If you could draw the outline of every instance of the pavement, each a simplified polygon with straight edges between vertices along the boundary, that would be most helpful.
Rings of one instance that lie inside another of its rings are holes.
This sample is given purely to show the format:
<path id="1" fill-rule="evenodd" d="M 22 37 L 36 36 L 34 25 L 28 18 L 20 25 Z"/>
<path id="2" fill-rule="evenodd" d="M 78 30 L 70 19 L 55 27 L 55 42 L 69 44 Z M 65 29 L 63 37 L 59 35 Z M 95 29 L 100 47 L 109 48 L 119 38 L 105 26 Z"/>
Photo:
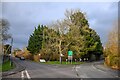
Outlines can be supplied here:
<path id="1" fill-rule="evenodd" d="M 2 77 L 10 75 L 15 74 L 24 70 L 25 70 L 25 67 L 20 64 L 17 62 L 16 61 L 15 59 L 14 61 L 14 57 L 12 61 L 13 61 L 13 64 L 15 64 L 15 68 L 8 71 L 2 72 L 2 76 L 1 74 Z"/>

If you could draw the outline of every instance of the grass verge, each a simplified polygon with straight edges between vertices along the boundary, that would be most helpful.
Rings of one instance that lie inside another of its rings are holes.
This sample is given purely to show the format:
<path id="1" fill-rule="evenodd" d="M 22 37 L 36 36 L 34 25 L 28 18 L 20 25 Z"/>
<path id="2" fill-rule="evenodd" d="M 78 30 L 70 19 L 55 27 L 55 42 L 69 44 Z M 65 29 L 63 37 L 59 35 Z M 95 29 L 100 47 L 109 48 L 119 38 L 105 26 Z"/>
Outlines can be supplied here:
<path id="1" fill-rule="evenodd" d="M 13 63 L 12 66 L 10 61 L 7 61 L 1 65 L 0 66 L 0 73 L 1 71 L 4 72 L 10 70 L 16 67 L 15 66 Z"/>
<path id="2" fill-rule="evenodd" d="M 66 65 L 75 65 L 79 64 L 83 64 L 85 62 L 72 62 L 73 63 L 71 64 L 71 62 L 69 62 L 62 61 L 62 64 L 58 61 L 48 61 L 44 63 L 47 64 L 57 64 Z"/>

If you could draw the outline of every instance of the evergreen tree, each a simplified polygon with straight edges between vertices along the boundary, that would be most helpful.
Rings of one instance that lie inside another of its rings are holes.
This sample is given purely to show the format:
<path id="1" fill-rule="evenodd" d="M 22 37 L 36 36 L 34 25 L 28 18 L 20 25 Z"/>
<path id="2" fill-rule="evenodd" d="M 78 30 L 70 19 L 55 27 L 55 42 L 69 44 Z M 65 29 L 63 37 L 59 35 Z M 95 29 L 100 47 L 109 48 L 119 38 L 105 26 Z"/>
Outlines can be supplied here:
<path id="1" fill-rule="evenodd" d="M 74 53 L 74 58 L 81 58 L 79 57 L 86 58 L 84 57 L 89 58 L 90 61 L 93 55 L 95 55 L 96 59 L 99 59 L 101 54 L 103 53 L 102 43 L 101 43 L 99 35 L 93 29 L 89 28 L 89 24 L 87 19 L 86 18 L 84 13 L 83 13 L 79 10 L 75 11 L 66 11 L 66 17 L 63 21 L 59 21 L 59 19 L 54 25 L 53 23 L 52 27 L 48 27 L 41 25 L 41 26 L 39 25 L 37 29 L 36 27 L 32 35 L 31 34 L 28 42 L 28 46 L 27 48 L 32 54 L 36 54 L 40 52 L 42 57 L 43 58 L 47 60 L 59 60 L 60 54 L 64 54 L 65 56 L 63 57 L 67 58 L 67 52 L 68 50 L 72 50 Z"/>
<path id="2" fill-rule="evenodd" d="M 85 51 L 85 55 L 84 56 L 90 59 L 92 58 L 92 55 L 95 55 L 97 61 L 99 59 L 103 52 L 102 53 L 103 50 L 102 43 L 101 43 L 99 35 L 92 29 L 87 27 L 87 29 L 82 29 L 84 36 L 84 45 L 85 45 L 83 49 L 82 49 L 84 53 Z"/>
<path id="3" fill-rule="evenodd" d="M 70 44 L 68 48 L 73 50 L 75 53 L 80 54 L 80 56 L 84 58 L 85 57 L 91 59 L 91 56 L 94 54 L 95 55 L 97 59 L 99 59 L 101 54 L 103 53 L 102 50 L 102 43 L 101 43 L 99 35 L 93 30 L 94 29 L 89 28 L 88 20 L 86 18 L 84 13 L 83 13 L 79 10 L 75 11 L 67 11 L 67 19 L 64 21 L 66 21 L 68 26 L 69 26 L 69 32 L 67 34 L 69 38 L 68 38 L 67 42 L 69 41 Z"/>
<path id="4" fill-rule="evenodd" d="M 28 42 L 28 46 L 27 49 L 29 50 L 31 54 L 37 54 L 40 50 L 41 48 L 42 50 L 42 46 L 43 36 L 43 30 L 44 26 L 42 25 L 40 26 L 39 24 L 37 29 L 36 27 L 32 35 L 31 34 Z"/>

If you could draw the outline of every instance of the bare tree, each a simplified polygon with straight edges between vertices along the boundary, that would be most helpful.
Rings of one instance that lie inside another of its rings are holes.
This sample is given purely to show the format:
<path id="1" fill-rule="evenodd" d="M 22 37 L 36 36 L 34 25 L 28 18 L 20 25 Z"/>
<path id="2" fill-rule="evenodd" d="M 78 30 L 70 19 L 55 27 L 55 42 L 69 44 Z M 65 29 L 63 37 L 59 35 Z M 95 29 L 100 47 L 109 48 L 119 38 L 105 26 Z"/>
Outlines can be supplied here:
<path id="1" fill-rule="evenodd" d="M 4 46 L 3 47 L 4 41 L 7 41 L 10 37 L 11 39 L 11 36 L 8 32 L 10 23 L 9 25 L 9 22 L 5 19 L 0 19 L 0 50 L 1 52 L 0 53 L 2 53 Z M 7 47 L 10 48 L 10 47 L 11 46 Z"/>
<path id="2" fill-rule="evenodd" d="M 82 24 L 83 22 L 78 19 L 83 18 L 84 20 L 84 14 L 79 11 L 81 10 L 74 10 L 70 9 L 72 10 L 66 10 L 65 16 L 67 17 L 63 20 L 57 20 L 56 23 L 55 23 L 52 25 L 53 29 L 59 32 L 59 38 L 57 39 L 59 43 L 57 44 L 59 49 L 60 61 L 61 63 L 61 58 L 62 52 L 66 50 L 67 52 L 68 48 L 71 49 L 75 50 L 75 48 L 77 52 L 81 51 L 79 50 L 81 46 L 79 45 L 82 44 L 82 37 L 80 37 L 80 33 L 79 29 L 80 30 L 79 28 L 83 26 Z M 64 48 L 62 44 L 64 41 L 65 43 Z M 71 42 L 72 44 L 76 44 L 71 46 L 70 46 Z M 78 13 L 78 16 L 75 15 Z"/>
<path id="3" fill-rule="evenodd" d="M 9 39 L 10 37 L 11 39 L 11 36 L 8 32 L 10 23 L 9 25 L 9 22 L 5 19 L 0 19 L 0 36 L 2 37 L 2 41 L 5 41 Z"/>

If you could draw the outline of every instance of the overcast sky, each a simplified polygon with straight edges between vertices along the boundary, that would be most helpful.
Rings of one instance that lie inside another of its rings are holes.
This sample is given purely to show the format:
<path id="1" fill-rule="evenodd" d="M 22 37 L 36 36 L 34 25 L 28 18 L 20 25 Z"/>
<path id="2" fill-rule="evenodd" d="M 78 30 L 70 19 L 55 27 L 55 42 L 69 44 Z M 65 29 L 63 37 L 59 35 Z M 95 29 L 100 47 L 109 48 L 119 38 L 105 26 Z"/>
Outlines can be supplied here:
<path id="1" fill-rule="evenodd" d="M 84 12 L 86 13 L 88 21 L 89 21 L 90 27 L 96 31 L 100 36 L 102 42 L 104 45 L 107 39 L 107 36 L 108 32 L 111 28 L 115 20 L 117 20 L 118 14 L 117 1 L 116 3 L 110 2 L 70 2 L 72 3 L 68 2 L 21 2 L 17 3 L 13 2 L 6 2 L 8 3 L 3 3 L 2 6 L 3 11 L 2 12 L 2 17 L 8 20 L 10 24 L 10 28 L 9 32 L 12 34 L 14 41 L 14 45 L 13 43 L 14 48 L 21 48 L 26 47 L 28 42 L 29 36 L 33 31 L 35 26 L 36 27 L 38 24 L 42 24 L 46 25 L 58 19 L 62 19 L 65 17 L 64 14 L 65 10 L 68 9 L 79 9 Z"/>

